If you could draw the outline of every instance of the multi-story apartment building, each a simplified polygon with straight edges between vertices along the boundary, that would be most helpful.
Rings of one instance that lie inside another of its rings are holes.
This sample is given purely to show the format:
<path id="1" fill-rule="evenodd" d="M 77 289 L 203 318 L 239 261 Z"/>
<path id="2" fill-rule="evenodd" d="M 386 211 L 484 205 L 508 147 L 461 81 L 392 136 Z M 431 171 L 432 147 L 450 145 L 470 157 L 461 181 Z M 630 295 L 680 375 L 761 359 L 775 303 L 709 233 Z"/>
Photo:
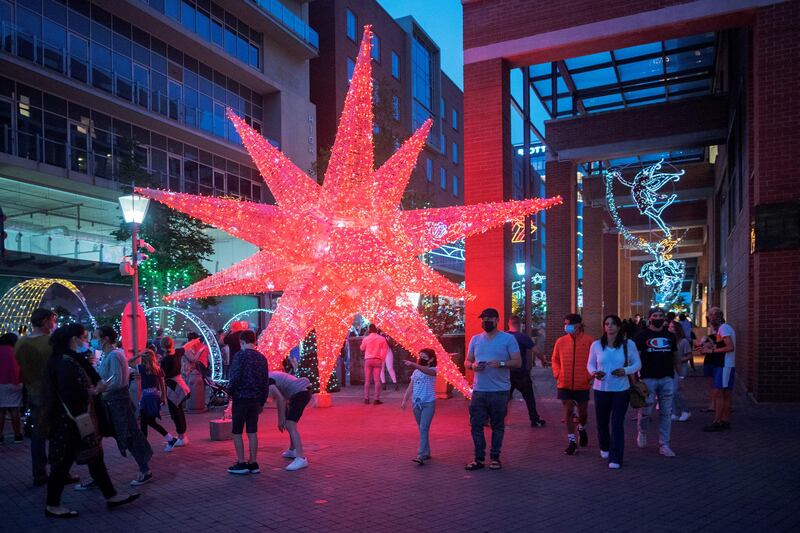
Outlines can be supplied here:
<path id="1" fill-rule="evenodd" d="M 229 107 L 280 147 L 300 168 L 310 168 L 316 155 L 315 109 L 309 98 L 309 60 L 318 54 L 318 37 L 308 24 L 308 4 L 301 0 L 252 0 L 232 2 L 193 0 L 0 0 L 0 204 L 6 216 L 6 247 L 10 254 L 0 267 L 0 274 L 29 276 L 44 275 L 96 281 L 110 277 L 126 248 L 109 234 L 120 222 L 116 199 L 121 193 L 117 177 L 121 148 L 129 138 L 136 141 L 149 169 L 158 177 L 162 187 L 177 191 L 221 195 L 266 202 L 273 200 L 224 112 Z M 208 266 L 212 273 L 249 254 L 253 249 L 216 231 L 218 252 Z"/>
<path id="2" fill-rule="evenodd" d="M 462 178 L 463 133 L 461 121 L 463 93 L 440 69 L 440 49 L 412 17 L 405 17 L 395 20 L 374 0 L 318 0 L 310 4 L 309 23 L 320 35 L 320 56 L 311 61 L 311 98 L 317 109 L 319 148 L 324 151 L 332 146 L 361 39 L 364 25 L 371 25 L 374 36 L 372 45 L 373 75 L 376 87 L 376 134 L 382 128 L 393 128 L 401 142 L 428 118 L 433 118 L 434 122 L 426 148 L 421 155 L 410 182 L 407 197 L 413 204 L 443 206 L 463 203 Z"/>

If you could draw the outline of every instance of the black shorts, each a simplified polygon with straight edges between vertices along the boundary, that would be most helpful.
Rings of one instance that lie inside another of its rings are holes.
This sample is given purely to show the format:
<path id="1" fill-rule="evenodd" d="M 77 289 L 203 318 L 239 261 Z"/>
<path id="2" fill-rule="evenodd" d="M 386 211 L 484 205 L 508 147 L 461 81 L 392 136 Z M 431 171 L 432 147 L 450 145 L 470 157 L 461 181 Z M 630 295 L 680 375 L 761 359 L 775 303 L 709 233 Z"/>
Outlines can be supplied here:
<path id="1" fill-rule="evenodd" d="M 248 434 L 257 433 L 258 419 L 263 407 L 261 402 L 256 399 L 246 399 L 233 400 L 232 411 L 232 434 L 241 435 L 246 424 L 246 431 Z"/>
<path id="2" fill-rule="evenodd" d="M 295 394 L 289 398 L 287 410 L 286 419 L 288 421 L 298 422 L 302 415 L 305 408 L 311 399 L 311 393 L 307 390 Z"/>
<path id="3" fill-rule="evenodd" d="M 571 400 L 577 402 L 588 402 L 590 397 L 590 390 L 575 390 L 563 388 L 557 388 L 557 398 L 563 401 L 567 401 Z"/>

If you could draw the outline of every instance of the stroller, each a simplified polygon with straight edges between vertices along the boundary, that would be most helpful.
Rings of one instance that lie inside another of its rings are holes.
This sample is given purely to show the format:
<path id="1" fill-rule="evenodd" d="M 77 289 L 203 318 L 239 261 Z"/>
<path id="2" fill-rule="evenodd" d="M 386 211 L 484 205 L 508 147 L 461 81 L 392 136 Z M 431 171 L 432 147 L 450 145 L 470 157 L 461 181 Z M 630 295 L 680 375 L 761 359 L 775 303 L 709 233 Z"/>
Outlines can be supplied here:
<path id="1" fill-rule="evenodd" d="M 217 407 L 226 407 L 230 402 L 230 397 L 224 385 L 214 381 L 209 377 L 205 377 L 204 380 L 205 384 L 209 389 L 211 391 L 207 402 L 207 408 L 209 409 Z"/>

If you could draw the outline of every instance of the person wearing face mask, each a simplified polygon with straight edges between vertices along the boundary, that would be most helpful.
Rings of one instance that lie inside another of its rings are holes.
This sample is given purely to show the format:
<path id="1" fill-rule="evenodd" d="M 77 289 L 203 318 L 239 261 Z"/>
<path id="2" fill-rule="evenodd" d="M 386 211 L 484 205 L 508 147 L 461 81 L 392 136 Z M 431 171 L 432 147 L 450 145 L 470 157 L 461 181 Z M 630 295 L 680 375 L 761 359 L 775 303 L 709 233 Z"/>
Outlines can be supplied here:
<path id="1" fill-rule="evenodd" d="M 511 385 L 509 369 L 521 367 L 521 357 L 516 340 L 512 335 L 498 330 L 499 312 L 493 308 L 487 308 L 479 316 L 484 332 L 474 336 L 470 339 L 465 367 L 474 371 L 473 393 L 469 407 L 471 431 L 474 447 L 474 460 L 465 466 L 466 470 L 475 470 L 484 468 L 486 441 L 484 433 L 484 425 L 488 419 L 491 425 L 490 469 L 501 469 L 500 455 L 504 432 L 504 422 L 507 411 L 508 395 Z"/>
<path id="2" fill-rule="evenodd" d="M 659 404 L 659 453 L 666 457 L 673 457 L 677 454 L 670 447 L 671 428 L 673 409 L 674 385 L 674 374 L 680 371 L 680 359 L 677 348 L 677 341 L 674 335 L 667 330 L 664 310 L 657 308 L 651 308 L 648 314 L 648 327 L 636 336 L 635 343 L 640 354 L 642 364 L 640 376 L 649 389 L 648 405 L 639 410 L 637 421 L 637 444 L 639 448 L 645 448 L 647 444 L 647 433 L 655 399 Z"/>
<path id="3" fill-rule="evenodd" d="M 707 320 L 715 332 L 716 345 L 712 346 L 704 346 L 703 353 L 715 363 L 712 368 L 712 400 L 715 410 L 715 421 L 702 429 L 707 432 L 714 432 L 730 430 L 731 397 L 735 376 L 735 333 L 732 327 L 725 322 L 723 311 L 717 307 L 712 307 L 707 314 Z"/>
<path id="4" fill-rule="evenodd" d="M 565 423 L 568 435 L 568 446 L 563 452 L 568 455 L 576 455 L 578 448 L 578 442 L 582 448 L 588 445 L 588 433 L 585 427 L 588 421 L 588 411 L 589 393 L 592 377 L 587 369 L 590 348 L 595 339 L 585 333 L 581 315 L 577 314 L 568 314 L 563 319 L 565 335 L 558 338 L 555 342 L 551 361 L 553 374 L 557 382 L 557 397 L 562 402 Z M 577 427 L 580 441 L 576 442 L 575 425 L 573 418 L 573 410 L 576 405 L 578 410 L 578 423 Z"/>
<path id="5" fill-rule="evenodd" d="M 254 330 L 241 331 L 240 341 L 242 349 L 234 357 L 229 376 L 228 391 L 232 400 L 232 432 L 237 462 L 227 469 L 229 473 L 237 475 L 256 474 L 261 472 L 257 461 L 258 440 L 257 435 L 258 419 L 269 394 L 269 373 L 266 357 L 255 349 L 256 337 Z M 246 427 L 249 446 L 249 462 L 244 462 L 244 447 L 242 434 Z"/>
<path id="6" fill-rule="evenodd" d="M 101 396 L 114 429 L 114 436 L 121 454 L 126 457 L 126 452 L 130 451 L 139 468 L 139 475 L 129 484 L 136 486 L 149 482 L 153 477 L 148 464 L 153 454 L 153 450 L 137 423 L 134 406 L 129 393 L 129 368 L 124 351 L 116 348 L 117 332 L 110 326 L 102 326 L 97 330 L 90 348 L 102 351 L 101 361 L 97 368 L 97 372 L 106 384 L 107 388 Z M 92 485 L 97 486 L 92 479 Z"/>
<path id="7" fill-rule="evenodd" d="M 417 455 L 412 460 L 422 467 L 430 457 L 429 430 L 435 411 L 435 384 L 437 369 L 436 355 L 434 349 L 427 348 L 420 350 L 417 362 L 404 361 L 404 365 L 414 369 L 410 379 L 409 385 L 403 397 L 401 404 L 402 409 L 406 408 L 408 397 L 411 396 L 413 413 L 420 433 L 420 442 Z"/>
<path id="8" fill-rule="evenodd" d="M 31 444 L 31 452 L 33 475 L 33 486 L 41 486 L 47 483 L 47 473 L 46 436 L 44 432 L 40 431 L 43 402 L 43 371 L 52 352 L 49 342 L 51 333 L 55 330 L 57 315 L 53 311 L 43 308 L 35 309 L 30 318 L 33 329 L 29 335 L 21 337 L 17 342 L 15 348 L 15 357 L 19 365 L 28 396 L 28 402 L 32 421 Z M 76 483 L 80 480 L 80 476 L 69 474 L 69 483 Z"/>
<path id="9" fill-rule="evenodd" d="M 61 497 L 69 469 L 73 463 L 86 464 L 106 500 L 109 509 L 130 503 L 140 497 L 137 493 L 126 495 L 118 494 L 113 485 L 103 459 L 103 451 L 97 417 L 97 408 L 94 398 L 106 390 L 106 385 L 88 361 L 88 336 L 84 327 L 76 323 L 72 323 L 55 330 L 50 339 L 52 351 L 46 366 L 43 380 L 45 394 L 44 403 L 47 414 L 45 419 L 49 434 L 49 457 L 51 472 L 48 481 L 45 515 L 49 517 L 70 518 L 77 517 L 78 513 L 61 505 Z"/>

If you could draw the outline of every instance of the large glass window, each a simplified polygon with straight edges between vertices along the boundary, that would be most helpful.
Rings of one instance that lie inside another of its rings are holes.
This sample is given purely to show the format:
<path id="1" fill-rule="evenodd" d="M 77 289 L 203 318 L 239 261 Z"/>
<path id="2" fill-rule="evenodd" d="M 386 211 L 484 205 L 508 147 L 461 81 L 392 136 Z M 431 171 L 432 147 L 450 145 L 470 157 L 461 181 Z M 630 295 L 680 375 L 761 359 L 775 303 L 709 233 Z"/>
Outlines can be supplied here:
<path id="1" fill-rule="evenodd" d="M 429 157 L 426 162 L 426 177 L 429 182 L 432 182 L 433 178 L 433 163 L 432 161 Z"/>
<path id="2" fill-rule="evenodd" d="M 381 42 L 379 36 L 373 32 L 372 36 L 372 40 L 371 55 L 372 59 L 376 61 L 376 62 L 380 62 L 381 54 Z"/>
<path id="3" fill-rule="evenodd" d="M 350 9 L 346 9 L 346 34 L 348 38 L 354 42 L 356 42 L 357 26 L 357 17 Z"/>
<path id="4" fill-rule="evenodd" d="M 458 176 L 453 176 L 452 188 L 452 192 L 453 196 L 458 197 L 459 195 L 459 180 Z"/>
<path id="5" fill-rule="evenodd" d="M 348 57 L 347 60 L 347 76 L 348 84 L 349 84 L 352 78 L 355 66 L 355 62 L 352 58 Z"/>
<path id="6" fill-rule="evenodd" d="M 452 111 L 452 128 L 455 130 L 459 129 L 458 128 L 458 118 L 459 114 L 457 109 L 453 108 Z"/>
<path id="7" fill-rule="evenodd" d="M 415 36 L 413 41 L 412 52 L 412 62 L 413 66 L 412 73 L 413 78 L 412 83 L 413 104 L 412 115 L 412 126 L 415 130 L 420 126 L 429 118 L 433 115 L 432 108 L 432 96 L 431 54 L 424 44 Z"/>
<path id="8" fill-rule="evenodd" d="M 454 142 L 452 144 L 452 160 L 454 164 L 458 164 L 459 160 L 458 148 L 458 144 Z"/>
<path id="9" fill-rule="evenodd" d="M 447 188 L 447 175 L 446 170 L 444 167 L 440 168 L 440 186 L 442 190 L 446 190 Z"/>

